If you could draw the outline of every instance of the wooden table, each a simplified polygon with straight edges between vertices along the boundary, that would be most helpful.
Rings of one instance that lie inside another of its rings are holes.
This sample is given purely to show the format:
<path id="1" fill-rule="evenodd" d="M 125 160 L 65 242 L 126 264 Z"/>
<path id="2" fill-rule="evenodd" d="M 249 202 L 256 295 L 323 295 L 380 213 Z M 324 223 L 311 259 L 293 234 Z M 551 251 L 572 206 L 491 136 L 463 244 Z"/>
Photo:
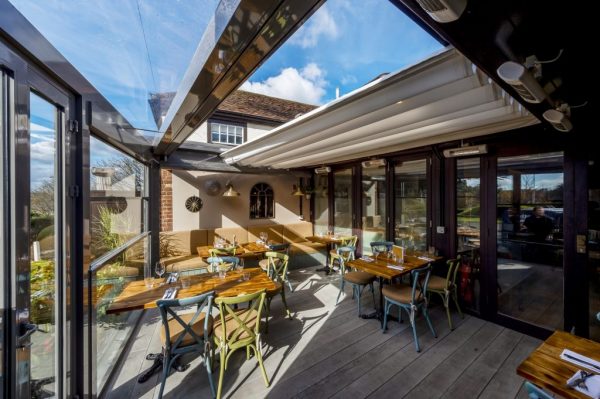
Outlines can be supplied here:
<path id="1" fill-rule="evenodd" d="M 239 245 L 236 247 L 235 256 L 240 258 L 257 256 L 265 253 L 272 250 L 267 246 L 253 242 Z M 215 248 L 212 246 L 198 246 L 197 249 L 198 255 L 203 258 L 211 257 L 208 251 Z M 273 243 L 273 245 L 277 245 L 277 243 Z"/>
<path id="2" fill-rule="evenodd" d="M 569 398 L 584 398 L 589 399 L 589 396 L 583 394 L 571 388 L 566 385 L 567 380 L 583 367 L 579 366 L 561 359 L 560 355 L 565 348 L 596 360 L 600 360 L 600 343 L 581 338 L 562 331 L 556 331 L 518 366 L 517 370 L 517 374 L 529 380 L 534 384 L 542 388 L 562 396 Z"/>
<path id="3" fill-rule="evenodd" d="M 307 236 L 306 239 L 312 242 L 315 242 L 327 245 L 326 246 L 326 265 L 322 268 L 316 269 L 316 271 L 324 271 L 328 273 L 331 271 L 329 267 L 330 259 L 330 252 L 333 248 L 334 245 L 342 244 L 342 238 L 338 236 L 332 235 L 325 235 L 323 236 Z"/>
<path id="4" fill-rule="evenodd" d="M 178 286 L 176 298 L 186 298 L 201 294 L 212 290 L 216 290 L 216 296 L 230 297 L 259 291 L 265 289 L 269 292 L 276 292 L 280 287 L 274 282 L 259 268 L 252 268 L 228 272 L 225 278 L 221 278 L 215 273 L 188 276 L 191 284 L 186 288 L 181 288 L 181 278 L 177 283 L 147 288 L 144 281 L 134 281 L 126 285 L 121 294 L 114 298 L 106 312 L 110 314 L 142 309 L 156 308 L 156 300 L 160 300 L 169 287 Z M 242 281 L 242 273 L 250 273 L 250 280 Z"/>
<path id="5" fill-rule="evenodd" d="M 384 280 L 391 280 L 411 272 L 412 270 L 417 269 L 433 262 L 443 259 L 442 257 L 433 257 L 425 259 L 414 256 L 405 256 L 403 263 L 394 262 L 391 260 L 385 259 L 380 255 L 378 258 L 371 261 L 367 261 L 361 258 L 347 262 L 347 266 L 375 275 L 379 281 L 379 295 L 380 303 L 379 310 L 373 314 L 362 316 L 365 318 L 379 318 L 383 326 L 383 296 L 382 291 Z M 394 268 L 388 267 L 388 265 L 399 266 L 404 268 L 400 270 Z"/>

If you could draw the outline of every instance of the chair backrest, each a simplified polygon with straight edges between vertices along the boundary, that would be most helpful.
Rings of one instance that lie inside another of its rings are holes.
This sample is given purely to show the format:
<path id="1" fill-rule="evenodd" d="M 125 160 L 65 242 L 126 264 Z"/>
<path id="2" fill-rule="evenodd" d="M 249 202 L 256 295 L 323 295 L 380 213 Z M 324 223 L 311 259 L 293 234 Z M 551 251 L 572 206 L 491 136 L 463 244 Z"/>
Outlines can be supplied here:
<path id="1" fill-rule="evenodd" d="M 239 341 L 252 342 L 259 333 L 260 329 L 261 314 L 266 296 L 266 290 L 263 290 L 250 294 L 235 296 L 237 297 L 220 297 L 216 298 L 215 303 L 219 309 L 222 328 L 222 335 L 215 337 L 229 346 Z M 248 310 L 244 315 L 240 316 L 240 311 L 235 308 L 235 304 L 250 303 Z M 228 331 L 228 326 L 226 320 L 234 319 L 237 323 L 233 331 Z M 254 318 L 254 313 L 256 316 L 256 322 L 253 329 L 248 325 Z M 245 332 L 248 336 L 242 337 Z"/>
<path id="2" fill-rule="evenodd" d="M 341 242 L 339 246 L 344 247 L 356 247 L 358 236 L 354 235 L 352 236 L 350 236 L 340 237 Z"/>
<path id="3" fill-rule="evenodd" d="M 340 246 L 336 249 L 336 253 L 334 256 L 332 253 L 332 258 L 339 260 L 341 270 L 343 275 L 345 273 L 346 263 L 350 261 L 355 259 L 355 246 Z"/>
<path id="4" fill-rule="evenodd" d="M 231 256 L 212 256 L 207 258 L 207 262 L 211 267 L 211 271 L 214 272 L 218 271 L 219 269 L 229 271 L 234 269 L 238 266 L 240 262 L 239 258 Z M 225 269 L 223 265 L 228 265 Z"/>
<path id="5" fill-rule="evenodd" d="M 269 245 L 269 249 L 270 248 L 272 252 L 278 252 L 282 253 L 286 255 L 289 255 L 289 251 L 290 245 L 289 243 L 284 243 L 282 244 L 273 244 Z"/>
<path id="6" fill-rule="evenodd" d="M 370 244 L 372 251 L 383 252 L 387 252 L 391 251 L 394 244 L 393 242 L 389 241 L 374 241 L 376 242 L 371 242 Z"/>
<path id="7" fill-rule="evenodd" d="M 461 258 L 459 254 L 456 259 L 450 259 L 447 261 L 448 269 L 446 280 L 446 288 L 449 288 L 453 286 L 456 286 L 456 280 L 458 271 L 460 267 L 461 262 Z"/>
<path id="8" fill-rule="evenodd" d="M 210 329 L 209 326 L 211 310 L 212 309 L 215 292 L 211 291 L 206 293 L 192 297 L 180 299 L 158 300 L 156 303 L 160 311 L 163 327 L 165 330 L 165 343 L 166 349 L 172 352 L 176 350 L 186 338 L 187 336 L 191 336 L 197 345 L 202 346 L 204 342 L 208 342 Z M 187 323 L 179 316 L 174 308 L 186 307 L 186 306 L 196 305 L 196 311 L 192 318 Z M 179 325 L 183 328 L 183 332 L 179 336 L 175 342 L 171 342 L 169 324 L 169 320 L 176 320 Z M 204 319 L 204 336 L 200 337 L 195 333 L 192 326 L 204 311 L 205 314 Z"/>
<path id="9" fill-rule="evenodd" d="M 289 260 L 289 256 L 283 253 L 270 251 L 272 252 L 266 252 L 265 255 L 268 260 L 267 274 L 275 281 L 287 281 L 287 272 Z"/>
<path id="10" fill-rule="evenodd" d="M 431 263 L 425 266 L 411 271 L 412 286 L 412 290 L 411 297 L 412 303 L 416 303 L 418 301 L 427 297 L 427 289 L 430 275 L 432 268 Z"/>
<path id="11" fill-rule="evenodd" d="M 211 257 L 228 256 L 235 256 L 237 247 L 228 247 L 226 248 L 211 248 L 207 251 Z"/>
<path id="12" fill-rule="evenodd" d="M 550 395 L 540 388 L 533 384 L 528 381 L 525 382 L 525 387 L 528 393 L 529 398 L 532 399 L 553 399 L 553 396 Z"/>

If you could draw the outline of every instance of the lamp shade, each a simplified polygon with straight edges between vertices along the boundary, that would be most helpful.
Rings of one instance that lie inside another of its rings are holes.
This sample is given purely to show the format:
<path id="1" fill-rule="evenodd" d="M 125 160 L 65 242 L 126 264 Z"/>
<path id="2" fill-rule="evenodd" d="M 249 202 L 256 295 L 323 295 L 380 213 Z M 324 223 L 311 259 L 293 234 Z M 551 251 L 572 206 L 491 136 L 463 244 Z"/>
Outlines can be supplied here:
<path id="1" fill-rule="evenodd" d="M 234 190 L 231 184 L 228 184 L 226 189 L 222 196 L 225 197 L 236 197 L 240 195 L 240 193 Z"/>
<path id="2" fill-rule="evenodd" d="M 293 196 L 303 196 L 304 194 L 301 190 L 297 185 L 293 185 L 292 197 Z"/>

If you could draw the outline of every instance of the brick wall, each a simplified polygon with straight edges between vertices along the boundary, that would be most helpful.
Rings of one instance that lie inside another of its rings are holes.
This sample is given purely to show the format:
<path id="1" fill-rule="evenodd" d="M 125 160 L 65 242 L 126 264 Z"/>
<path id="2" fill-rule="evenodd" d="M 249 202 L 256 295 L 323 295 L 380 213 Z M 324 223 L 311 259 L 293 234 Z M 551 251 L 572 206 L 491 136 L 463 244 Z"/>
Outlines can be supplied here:
<path id="1" fill-rule="evenodd" d="M 165 169 L 161 169 L 161 180 L 160 219 L 161 231 L 173 231 L 173 207 L 172 200 L 173 202 L 172 187 L 172 171 Z"/>

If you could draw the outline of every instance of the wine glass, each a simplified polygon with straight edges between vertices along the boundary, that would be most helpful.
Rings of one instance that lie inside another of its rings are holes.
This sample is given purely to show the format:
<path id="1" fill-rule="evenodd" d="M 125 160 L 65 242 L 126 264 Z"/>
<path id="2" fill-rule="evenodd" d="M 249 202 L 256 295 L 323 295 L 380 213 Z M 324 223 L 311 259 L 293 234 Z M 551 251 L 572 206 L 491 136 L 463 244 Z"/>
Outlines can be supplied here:
<path id="1" fill-rule="evenodd" d="M 264 232 L 260 232 L 259 235 L 260 239 L 264 245 L 265 243 L 266 245 L 267 234 Z"/>
<path id="2" fill-rule="evenodd" d="M 375 248 L 374 247 L 372 251 L 373 253 L 374 258 L 376 261 L 379 255 L 379 249 Z"/>
<path id="3" fill-rule="evenodd" d="M 158 261 L 155 266 L 155 272 L 158 276 L 160 280 L 161 279 L 165 272 L 165 263 L 162 261 Z"/>

